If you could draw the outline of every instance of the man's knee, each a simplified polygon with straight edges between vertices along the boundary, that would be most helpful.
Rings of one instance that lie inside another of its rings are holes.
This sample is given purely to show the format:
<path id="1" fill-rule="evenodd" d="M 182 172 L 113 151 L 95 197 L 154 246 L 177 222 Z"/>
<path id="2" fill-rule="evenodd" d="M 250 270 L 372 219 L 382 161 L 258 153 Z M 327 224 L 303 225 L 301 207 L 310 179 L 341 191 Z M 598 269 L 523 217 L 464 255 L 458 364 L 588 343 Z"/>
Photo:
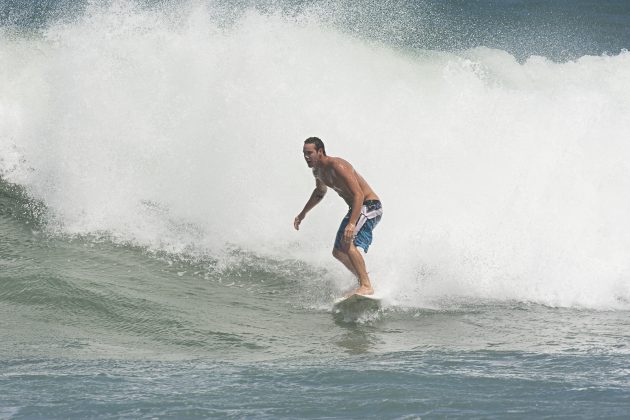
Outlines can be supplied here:
<path id="1" fill-rule="evenodd" d="M 350 245 L 345 253 L 345 254 L 349 256 L 362 256 L 365 251 L 360 247 L 354 246 L 356 245 Z"/>
<path id="2" fill-rule="evenodd" d="M 336 258 L 340 260 L 344 258 L 345 254 L 344 252 L 339 249 L 335 247 L 334 249 L 333 247 L 332 255 Z"/>

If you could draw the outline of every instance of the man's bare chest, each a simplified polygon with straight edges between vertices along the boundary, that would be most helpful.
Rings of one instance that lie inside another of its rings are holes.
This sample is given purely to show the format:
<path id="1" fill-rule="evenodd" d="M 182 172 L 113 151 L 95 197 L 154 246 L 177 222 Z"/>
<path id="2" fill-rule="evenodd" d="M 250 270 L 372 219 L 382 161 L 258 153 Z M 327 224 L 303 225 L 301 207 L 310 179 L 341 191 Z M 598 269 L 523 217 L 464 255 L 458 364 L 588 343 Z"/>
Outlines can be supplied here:
<path id="1" fill-rule="evenodd" d="M 314 173 L 315 177 L 321 181 L 325 185 L 330 188 L 331 188 L 339 193 L 343 193 L 344 189 L 342 184 L 334 172 L 330 171 L 321 170 Z"/>

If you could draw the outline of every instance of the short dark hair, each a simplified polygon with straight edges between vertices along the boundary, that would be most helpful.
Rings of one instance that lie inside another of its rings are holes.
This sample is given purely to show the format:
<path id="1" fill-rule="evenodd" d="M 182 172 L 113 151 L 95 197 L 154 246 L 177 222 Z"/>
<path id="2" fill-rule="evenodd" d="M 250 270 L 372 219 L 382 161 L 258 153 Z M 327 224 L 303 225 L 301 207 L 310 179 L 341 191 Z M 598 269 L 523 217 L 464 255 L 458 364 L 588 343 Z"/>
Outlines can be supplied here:
<path id="1" fill-rule="evenodd" d="M 317 152 L 318 152 L 321 148 L 325 157 L 326 155 L 325 147 L 323 142 L 320 138 L 316 137 L 308 137 L 304 142 L 304 144 L 314 144 Z"/>

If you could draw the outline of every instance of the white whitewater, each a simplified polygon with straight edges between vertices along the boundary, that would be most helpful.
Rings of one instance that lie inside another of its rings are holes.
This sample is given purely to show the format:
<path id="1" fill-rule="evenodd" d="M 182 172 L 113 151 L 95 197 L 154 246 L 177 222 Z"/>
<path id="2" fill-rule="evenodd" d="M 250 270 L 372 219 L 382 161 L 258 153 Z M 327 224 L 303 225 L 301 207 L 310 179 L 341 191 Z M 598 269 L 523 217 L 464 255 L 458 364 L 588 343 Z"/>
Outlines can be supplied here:
<path id="1" fill-rule="evenodd" d="M 340 282 L 348 280 L 330 255 L 334 234 L 346 208 L 333 194 L 307 216 L 299 233 L 292 230 L 292 220 L 309 196 L 313 180 L 301 156 L 302 139 L 316 134 L 326 142 L 329 153 L 349 159 L 382 197 L 385 213 L 367 257 L 374 284 L 394 304 L 419 307 L 438 297 L 459 296 L 605 309 L 630 308 L 630 166 L 628 162 L 630 126 L 630 54 L 585 57 L 564 64 L 533 56 L 523 63 L 503 51 L 480 48 L 463 52 L 403 51 L 351 37 L 313 18 L 249 12 L 228 26 L 205 8 L 193 8 L 176 15 L 138 10 L 117 2 L 109 9 L 97 9 L 70 23 L 53 25 L 40 36 L 20 37 L 5 31 L 0 38 L 0 172 L 5 180 L 21 185 L 50 209 L 49 230 L 63 234 L 100 234 L 153 249 L 186 254 L 219 254 L 226 244 L 274 258 L 297 258 L 330 269 Z"/>

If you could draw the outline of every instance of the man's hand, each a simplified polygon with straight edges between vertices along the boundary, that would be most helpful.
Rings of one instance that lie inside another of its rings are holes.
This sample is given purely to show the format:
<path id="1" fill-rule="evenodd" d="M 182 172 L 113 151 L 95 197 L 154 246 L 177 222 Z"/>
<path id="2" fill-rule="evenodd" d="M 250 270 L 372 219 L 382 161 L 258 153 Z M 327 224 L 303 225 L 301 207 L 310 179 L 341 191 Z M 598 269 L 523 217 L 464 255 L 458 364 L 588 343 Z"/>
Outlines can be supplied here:
<path id="1" fill-rule="evenodd" d="M 294 228 L 297 230 L 299 230 L 299 227 L 301 222 L 304 218 L 305 216 L 301 214 L 299 214 L 299 215 L 295 217 L 294 222 Z"/>
<path id="2" fill-rule="evenodd" d="M 344 230 L 343 241 L 344 244 L 349 245 L 353 239 L 354 237 L 355 224 L 353 223 L 348 223 Z"/>

